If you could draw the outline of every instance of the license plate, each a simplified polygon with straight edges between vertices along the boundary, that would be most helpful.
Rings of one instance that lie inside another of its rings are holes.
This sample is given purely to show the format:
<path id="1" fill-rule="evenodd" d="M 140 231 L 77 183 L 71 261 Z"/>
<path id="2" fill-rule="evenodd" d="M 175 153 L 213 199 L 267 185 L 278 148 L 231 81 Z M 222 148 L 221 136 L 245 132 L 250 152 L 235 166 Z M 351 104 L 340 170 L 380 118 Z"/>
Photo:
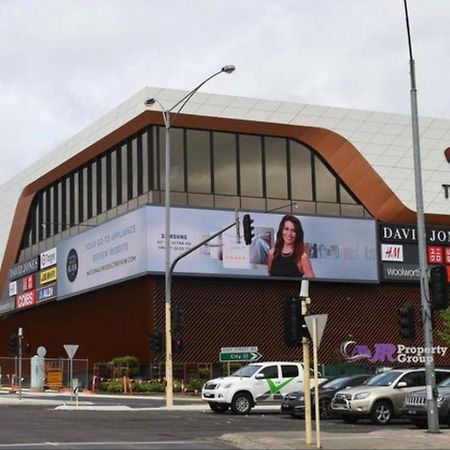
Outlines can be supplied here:
<path id="1" fill-rule="evenodd" d="M 408 410 L 408 415 L 416 415 L 417 413 L 417 411 L 413 410 Z"/>
<path id="2" fill-rule="evenodd" d="M 214 397 L 214 394 L 210 393 L 205 393 L 203 394 L 205 398 L 210 398 Z"/>

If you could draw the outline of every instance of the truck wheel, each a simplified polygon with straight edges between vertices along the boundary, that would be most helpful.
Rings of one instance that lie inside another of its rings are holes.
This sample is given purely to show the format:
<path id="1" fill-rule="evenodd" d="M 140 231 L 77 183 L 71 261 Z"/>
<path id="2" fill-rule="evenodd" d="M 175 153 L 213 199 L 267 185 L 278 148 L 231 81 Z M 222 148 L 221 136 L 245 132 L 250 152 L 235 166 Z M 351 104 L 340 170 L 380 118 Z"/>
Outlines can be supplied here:
<path id="1" fill-rule="evenodd" d="M 359 417 L 355 416 L 347 415 L 343 415 L 342 418 L 343 419 L 345 423 L 349 424 L 353 424 L 357 422 L 359 419 Z"/>
<path id="2" fill-rule="evenodd" d="M 209 402 L 210 409 L 216 413 L 223 413 L 227 411 L 229 407 L 229 404 L 212 402 Z"/>
<path id="3" fill-rule="evenodd" d="M 373 407 L 370 413 L 370 418 L 373 423 L 377 425 L 386 425 L 392 420 L 393 416 L 393 409 L 390 403 L 383 401 L 377 401 Z"/>
<path id="4" fill-rule="evenodd" d="M 231 407 L 232 411 L 236 414 L 241 415 L 245 415 L 249 413 L 252 407 L 252 400 L 249 394 L 245 392 L 239 392 L 234 395 L 232 400 Z"/>

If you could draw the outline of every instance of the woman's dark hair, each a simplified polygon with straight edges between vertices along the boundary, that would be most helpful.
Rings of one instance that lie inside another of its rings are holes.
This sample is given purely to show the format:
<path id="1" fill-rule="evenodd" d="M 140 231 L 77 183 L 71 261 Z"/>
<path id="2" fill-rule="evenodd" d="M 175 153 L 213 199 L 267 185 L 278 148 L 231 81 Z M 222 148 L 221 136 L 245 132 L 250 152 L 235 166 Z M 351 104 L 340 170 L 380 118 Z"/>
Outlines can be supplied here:
<path id="1" fill-rule="evenodd" d="M 304 252 L 304 233 L 299 219 L 294 216 L 290 215 L 285 215 L 280 222 L 276 237 L 274 252 L 274 257 L 281 255 L 282 249 L 284 244 L 284 240 L 282 235 L 285 222 L 290 221 L 294 226 L 296 234 L 296 237 L 294 245 L 294 254 L 295 260 L 298 260 Z"/>

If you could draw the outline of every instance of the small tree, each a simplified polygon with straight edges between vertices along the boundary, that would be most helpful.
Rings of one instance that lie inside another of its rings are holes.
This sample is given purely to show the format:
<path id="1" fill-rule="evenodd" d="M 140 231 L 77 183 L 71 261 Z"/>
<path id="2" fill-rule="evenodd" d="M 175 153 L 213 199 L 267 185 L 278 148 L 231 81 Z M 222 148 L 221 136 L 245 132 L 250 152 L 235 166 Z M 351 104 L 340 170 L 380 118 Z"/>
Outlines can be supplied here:
<path id="1" fill-rule="evenodd" d="M 443 339 L 445 342 L 450 343 L 450 308 L 441 311 L 441 316 L 443 319 L 444 324 L 444 328 L 443 331 L 438 331 L 438 333 L 439 337 Z"/>

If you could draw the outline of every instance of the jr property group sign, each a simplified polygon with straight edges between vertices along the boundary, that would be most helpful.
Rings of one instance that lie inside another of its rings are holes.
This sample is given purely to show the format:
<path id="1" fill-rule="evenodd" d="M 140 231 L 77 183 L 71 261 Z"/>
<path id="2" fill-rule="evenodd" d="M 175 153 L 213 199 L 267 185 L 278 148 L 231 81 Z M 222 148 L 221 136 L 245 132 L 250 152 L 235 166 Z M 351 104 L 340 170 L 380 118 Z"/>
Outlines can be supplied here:
<path id="1" fill-rule="evenodd" d="M 164 207 L 146 206 L 81 233 L 58 244 L 58 297 L 67 297 L 102 286 L 115 283 L 147 273 L 163 273 L 165 260 Z M 366 219 L 349 219 L 334 217 L 296 216 L 302 224 L 306 246 L 317 279 L 341 281 L 378 282 L 378 269 L 375 221 Z M 275 245 L 275 239 L 283 214 L 251 213 L 255 228 L 252 244 L 248 246 L 236 240 L 236 231 L 234 227 L 180 261 L 174 273 L 234 277 L 268 277 L 267 262 L 268 251 Z M 171 261 L 184 252 L 234 222 L 234 212 L 227 211 L 186 208 L 171 208 Z"/>

